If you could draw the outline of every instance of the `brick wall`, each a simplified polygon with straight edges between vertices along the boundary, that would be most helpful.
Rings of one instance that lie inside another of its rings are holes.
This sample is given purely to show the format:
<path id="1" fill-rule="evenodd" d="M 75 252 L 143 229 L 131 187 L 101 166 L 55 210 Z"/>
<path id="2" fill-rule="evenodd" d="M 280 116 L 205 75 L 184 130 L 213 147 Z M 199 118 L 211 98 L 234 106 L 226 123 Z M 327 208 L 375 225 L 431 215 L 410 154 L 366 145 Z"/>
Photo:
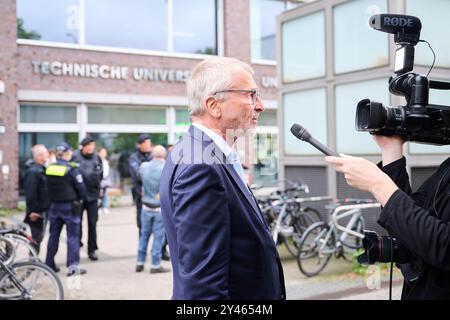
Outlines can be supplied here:
<path id="1" fill-rule="evenodd" d="M 18 140 L 16 119 L 17 91 L 16 62 L 17 55 L 16 36 L 16 13 L 15 0 L 1 0 L 0 6 L 0 80 L 4 82 L 6 88 L 4 93 L 0 95 L 0 123 L 6 126 L 6 134 L 0 134 L 0 150 L 3 151 L 3 162 L 0 166 L 8 166 L 10 172 L 8 176 L 4 176 L 0 171 L 0 206 L 5 207 L 12 207 L 16 206 L 18 195 Z"/>

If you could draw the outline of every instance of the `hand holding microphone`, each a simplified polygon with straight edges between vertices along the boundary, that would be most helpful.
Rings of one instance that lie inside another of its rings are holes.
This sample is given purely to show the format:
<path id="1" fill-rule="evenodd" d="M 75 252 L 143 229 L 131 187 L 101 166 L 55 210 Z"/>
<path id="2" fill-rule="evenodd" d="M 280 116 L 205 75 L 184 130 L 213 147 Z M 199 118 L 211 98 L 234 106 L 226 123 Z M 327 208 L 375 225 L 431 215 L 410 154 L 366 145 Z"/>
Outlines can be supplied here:
<path id="1" fill-rule="evenodd" d="M 398 188 L 392 180 L 373 163 L 363 158 L 343 155 L 341 156 L 312 137 L 308 131 L 299 124 L 294 124 L 291 128 L 292 134 L 299 139 L 307 142 L 326 155 L 332 157 L 326 157 L 326 161 L 333 165 L 335 170 L 344 174 L 345 177 L 348 184 L 353 187 L 361 190 L 371 192 L 377 200 L 379 202 L 384 206 L 390 197 Z"/>

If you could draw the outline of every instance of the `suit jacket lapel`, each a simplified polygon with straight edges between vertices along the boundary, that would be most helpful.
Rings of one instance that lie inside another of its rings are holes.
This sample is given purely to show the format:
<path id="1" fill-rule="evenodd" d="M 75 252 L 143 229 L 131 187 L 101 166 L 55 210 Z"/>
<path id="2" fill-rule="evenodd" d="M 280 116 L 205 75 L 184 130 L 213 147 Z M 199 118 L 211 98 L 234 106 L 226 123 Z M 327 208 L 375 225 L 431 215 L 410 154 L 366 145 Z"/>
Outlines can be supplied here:
<path id="1" fill-rule="evenodd" d="M 224 164 L 224 167 L 226 170 L 232 177 L 234 181 L 238 186 L 240 190 L 243 194 L 254 210 L 258 218 L 263 225 L 266 226 L 264 222 L 256 202 L 252 195 L 250 190 L 243 183 L 237 172 L 234 169 L 232 165 L 228 164 Z"/>
<path id="2" fill-rule="evenodd" d="M 228 173 L 233 179 L 238 186 L 240 190 L 255 212 L 258 218 L 264 227 L 268 228 L 266 224 L 263 219 L 262 214 L 253 195 L 246 185 L 243 182 L 239 175 L 236 171 L 231 164 L 226 163 L 226 158 L 219 147 L 212 141 L 212 139 L 197 128 L 191 125 L 188 132 L 194 140 L 202 136 L 203 150 L 212 143 L 217 147 L 212 148 L 214 155 L 220 162 Z"/>

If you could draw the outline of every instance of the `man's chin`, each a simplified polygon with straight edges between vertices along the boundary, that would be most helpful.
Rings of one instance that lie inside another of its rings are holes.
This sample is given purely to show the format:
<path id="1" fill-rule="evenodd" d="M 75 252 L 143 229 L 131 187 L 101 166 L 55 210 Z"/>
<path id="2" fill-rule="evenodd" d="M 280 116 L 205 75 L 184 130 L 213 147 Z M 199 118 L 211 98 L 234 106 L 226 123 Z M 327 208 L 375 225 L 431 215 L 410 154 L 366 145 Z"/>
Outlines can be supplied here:
<path id="1" fill-rule="evenodd" d="M 251 126 L 251 127 L 239 129 L 227 129 L 226 134 L 227 137 L 239 138 L 246 137 L 251 137 L 255 136 L 256 132 L 256 130 L 255 126 Z"/>

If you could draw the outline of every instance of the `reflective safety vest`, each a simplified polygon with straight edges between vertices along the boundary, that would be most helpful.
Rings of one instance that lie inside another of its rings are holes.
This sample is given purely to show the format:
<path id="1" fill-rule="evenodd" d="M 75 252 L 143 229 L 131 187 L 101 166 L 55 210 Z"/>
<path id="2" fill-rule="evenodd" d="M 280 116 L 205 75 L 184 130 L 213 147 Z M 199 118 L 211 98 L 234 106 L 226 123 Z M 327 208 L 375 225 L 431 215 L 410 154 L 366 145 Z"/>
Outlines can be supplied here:
<path id="1" fill-rule="evenodd" d="M 45 173 L 47 177 L 48 184 L 49 196 L 51 202 L 69 202 L 79 199 L 74 185 L 74 178 L 70 175 L 71 167 L 67 165 L 59 164 L 55 164 L 50 164 L 47 168 Z"/>

